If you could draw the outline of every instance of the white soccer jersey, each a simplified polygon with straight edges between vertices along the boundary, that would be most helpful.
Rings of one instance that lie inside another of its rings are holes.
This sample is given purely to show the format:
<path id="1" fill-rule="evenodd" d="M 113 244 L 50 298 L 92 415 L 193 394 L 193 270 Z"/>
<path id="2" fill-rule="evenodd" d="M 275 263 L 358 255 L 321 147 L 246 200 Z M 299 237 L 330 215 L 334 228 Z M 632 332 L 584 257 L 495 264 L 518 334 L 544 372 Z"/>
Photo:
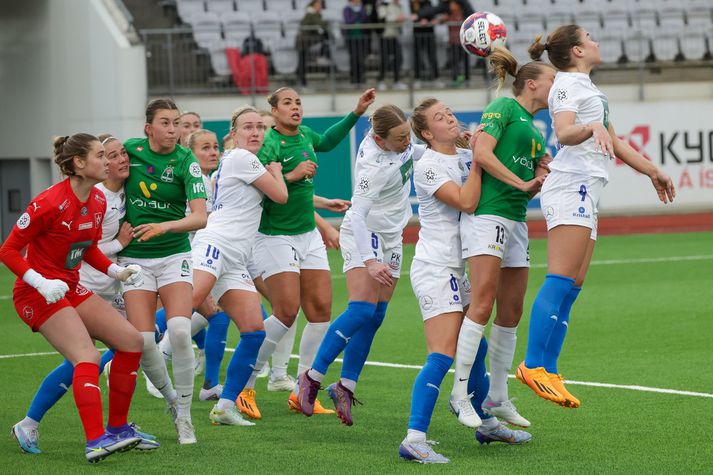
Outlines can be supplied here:
<path id="1" fill-rule="evenodd" d="M 414 149 L 410 144 L 404 153 L 387 152 L 378 146 L 370 132 L 361 143 L 357 155 L 354 172 L 355 182 L 353 196 L 367 200 L 372 203 L 366 221 L 368 231 L 382 233 L 401 232 L 412 215 L 409 197 L 410 193 L 410 178 L 413 172 Z M 349 227 L 351 219 L 351 214 L 349 209 L 344 218 L 343 226 Z"/>
<path id="2" fill-rule="evenodd" d="M 593 84 L 587 73 L 558 72 L 556 76 L 548 97 L 549 112 L 554 124 L 554 117 L 556 113 L 567 111 L 576 112 L 575 124 L 586 124 L 594 122 L 601 122 L 607 129 L 609 122 L 608 98 Z M 558 145 L 558 150 L 553 161 L 550 165 L 550 169 L 564 172 L 581 174 L 608 179 L 607 165 L 609 160 L 603 153 L 595 151 L 595 139 L 591 137 L 578 145 Z"/>
<path id="3" fill-rule="evenodd" d="M 121 244 L 115 240 L 120 228 L 121 222 L 125 215 L 125 193 L 123 187 L 117 192 L 112 192 L 101 183 L 94 185 L 105 194 L 107 202 L 106 212 L 102 222 L 94 224 L 102 227 L 102 237 L 98 244 L 101 251 L 111 260 L 115 263 L 118 252 L 122 250 Z M 85 263 L 80 268 L 80 283 L 93 292 L 104 295 L 109 295 L 119 292 L 119 282 Z"/>
<path id="4" fill-rule="evenodd" d="M 457 155 L 447 155 L 428 149 L 415 165 L 414 172 L 414 180 L 419 206 L 420 231 L 415 253 L 415 259 L 442 266 L 458 268 L 462 266 L 461 245 L 459 226 L 460 211 L 447 205 L 435 197 L 436 191 L 447 182 L 452 181 L 461 187 L 467 177 L 472 159 L 472 151 L 465 149 L 457 149 Z"/>
<path id="5" fill-rule="evenodd" d="M 220 164 L 216 177 L 216 183 L 213 204 L 213 211 L 208 218 L 207 226 L 196 233 L 195 240 L 209 239 L 224 252 L 237 251 L 244 257 L 250 256 L 261 218 L 263 193 L 251 184 L 267 171 L 255 155 L 244 149 L 234 149 Z"/>

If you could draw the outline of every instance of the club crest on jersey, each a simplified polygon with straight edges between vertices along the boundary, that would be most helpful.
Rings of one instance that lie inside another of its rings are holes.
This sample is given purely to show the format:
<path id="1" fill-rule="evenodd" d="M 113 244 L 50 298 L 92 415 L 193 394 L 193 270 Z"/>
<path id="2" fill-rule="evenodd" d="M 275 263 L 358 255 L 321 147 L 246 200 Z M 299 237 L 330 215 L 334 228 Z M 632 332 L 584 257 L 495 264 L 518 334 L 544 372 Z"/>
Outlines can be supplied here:
<path id="1" fill-rule="evenodd" d="M 194 162 L 190 164 L 189 169 L 189 173 L 194 177 L 198 178 L 202 176 L 202 172 L 198 163 Z"/>
<path id="2" fill-rule="evenodd" d="M 171 166 L 167 166 L 164 170 L 160 178 L 161 180 L 162 181 L 168 183 L 172 183 L 174 178 L 173 167 Z"/>
<path id="3" fill-rule="evenodd" d="M 397 253 L 392 253 L 389 263 L 389 266 L 392 270 L 397 271 L 401 268 L 401 254 Z"/>
<path id="4" fill-rule="evenodd" d="M 431 184 L 435 183 L 437 176 L 436 172 L 433 168 L 429 168 L 424 171 L 424 177 L 427 183 Z"/>
<path id="5" fill-rule="evenodd" d="M 16 224 L 19 229 L 26 229 L 29 225 L 31 221 L 30 215 L 26 212 L 21 215 Z"/>
<path id="6" fill-rule="evenodd" d="M 81 208 L 80 212 L 81 216 L 86 216 L 88 212 L 88 210 L 86 206 L 85 206 Z"/>
<path id="7" fill-rule="evenodd" d="M 80 284 L 77 284 L 75 291 L 75 294 L 78 296 L 82 296 L 87 295 L 91 292 L 88 289 Z"/>

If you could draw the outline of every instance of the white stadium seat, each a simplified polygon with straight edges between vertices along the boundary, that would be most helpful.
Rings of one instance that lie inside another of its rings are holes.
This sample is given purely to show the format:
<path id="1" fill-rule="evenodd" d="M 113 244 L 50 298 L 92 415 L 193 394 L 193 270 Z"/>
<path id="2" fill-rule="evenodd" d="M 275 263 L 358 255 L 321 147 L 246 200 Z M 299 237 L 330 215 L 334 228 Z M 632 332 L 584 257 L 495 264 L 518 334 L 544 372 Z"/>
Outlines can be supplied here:
<path id="1" fill-rule="evenodd" d="M 235 11 L 235 6 L 233 0 L 207 0 L 206 5 L 208 11 L 217 13 L 217 14 L 221 15 L 227 12 Z"/>

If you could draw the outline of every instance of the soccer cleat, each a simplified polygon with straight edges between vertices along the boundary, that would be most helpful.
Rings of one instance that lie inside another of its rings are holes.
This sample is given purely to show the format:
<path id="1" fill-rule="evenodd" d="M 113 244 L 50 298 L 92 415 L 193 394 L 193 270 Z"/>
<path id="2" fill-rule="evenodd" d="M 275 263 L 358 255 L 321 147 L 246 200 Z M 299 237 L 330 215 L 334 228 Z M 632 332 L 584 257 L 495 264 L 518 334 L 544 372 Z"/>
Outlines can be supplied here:
<path id="1" fill-rule="evenodd" d="M 218 384 L 209 389 L 201 388 L 199 395 L 199 401 L 215 401 L 219 400 L 223 389 L 223 385 Z"/>
<path id="2" fill-rule="evenodd" d="M 214 425 L 224 425 L 247 426 L 253 426 L 256 424 L 243 418 L 242 416 L 235 406 L 227 410 L 219 409 L 216 404 L 212 409 L 209 415 L 209 418 Z"/>
<path id="3" fill-rule="evenodd" d="M 255 394 L 256 394 L 254 389 L 244 389 L 239 395 L 236 401 L 236 405 L 239 411 L 250 419 L 261 420 L 261 414 L 256 404 L 255 398 Z"/>
<path id="4" fill-rule="evenodd" d="M 297 399 L 299 403 L 300 409 L 303 414 L 308 417 L 313 416 L 315 402 L 317 394 L 320 389 L 320 382 L 316 381 L 309 377 L 308 370 L 299 375 L 297 383 L 298 389 Z"/>
<path id="5" fill-rule="evenodd" d="M 561 405 L 565 402 L 565 398 L 553 387 L 548 374 L 543 367 L 539 367 L 530 369 L 525 366 L 524 361 L 517 366 L 516 375 L 517 379 L 532 389 L 539 397 L 556 403 Z"/>
<path id="6" fill-rule="evenodd" d="M 565 402 L 560 405 L 571 408 L 577 408 L 581 405 L 579 400 L 568 391 L 564 385 L 564 379 L 561 374 L 556 374 L 548 373 L 549 378 L 550 382 L 555 389 L 565 398 Z"/>
<path id="7" fill-rule="evenodd" d="M 160 445 L 155 436 L 138 431 L 140 428 L 135 423 L 131 423 L 119 428 L 115 428 L 111 430 L 107 429 L 107 432 L 115 435 L 119 435 L 125 438 L 137 437 L 141 440 L 135 447 L 135 449 L 145 451 L 158 449 Z"/>
<path id="8" fill-rule="evenodd" d="M 195 375 L 197 375 L 202 374 L 205 368 L 205 350 L 199 349 L 197 350 L 197 354 L 195 357 L 195 367 L 194 365 Z"/>
<path id="9" fill-rule="evenodd" d="M 412 461 L 424 464 L 442 464 L 449 463 L 450 460 L 442 455 L 434 451 L 432 446 L 437 443 L 433 441 L 415 442 L 410 442 L 405 438 L 399 446 L 399 455 L 403 460 Z"/>
<path id="10" fill-rule="evenodd" d="M 481 444 L 489 444 L 493 442 L 502 442 L 507 444 L 516 445 L 527 443 L 532 439 L 532 435 L 526 431 L 510 429 L 500 422 L 495 429 L 486 429 L 481 427 L 476 431 L 475 438 Z"/>
<path id="11" fill-rule="evenodd" d="M 268 391 L 292 391 L 295 389 L 296 381 L 294 378 L 287 374 L 281 377 L 274 380 L 272 378 L 268 381 L 267 388 Z"/>
<path id="12" fill-rule="evenodd" d="M 264 378 L 268 376 L 269 376 L 270 370 L 270 366 L 268 362 L 265 362 L 264 366 L 263 367 L 259 373 L 257 374 L 257 378 Z"/>
<path id="13" fill-rule="evenodd" d="M 164 397 L 160 391 L 155 387 L 148 377 L 146 377 L 146 388 L 148 393 L 155 398 L 164 399 Z M 144 372 L 144 376 L 146 376 L 145 374 Z"/>
<path id="14" fill-rule="evenodd" d="M 288 400 L 288 407 L 289 411 L 298 413 L 302 413 L 299 402 L 297 396 L 293 393 L 291 393 Z M 317 398 L 314 405 L 313 414 L 319 415 L 324 414 L 333 414 L 336 412 L 333 410 L 324 408 L 321 403 Z"/>
<path id="15" fill-rule="evenodd" d="M 131 435 L 128 430 L 118 434 L 105 433 L 98 439 L 86 443 L 85 456 L 89 463 L 96 463 L 115 453 L 128 451 L 134 448 L 140 443 L 141 439 L 135 435 Z"/>
<path id="16" fill-rule="evenodd" d="M 463 399 L 454 400 L 452 396 L 449 399 L 449 407 L 452 413 L 457 416 L 459 422 L 468 427 L 477 428 L 483 423 L 473 407 L 469 396 Z"/>
<path id="17" fill-rule="evenodd" d="M 38 454 L 42 452 L 39 448 L 38 444 L 39 440 L 39 433 L 37 427 L 26 427 L 21 423 L 17 423 L 12 427 L 10 435 L 16 440 L 21 450 L 26 453 L 33 454 Z"/>
<path id="18" fill-rule="evenodd" d="M 338 381 L 327 387 L 327 393 L 332 400 L 335 406 L 337 416 L 345 425 L 349 426 L 353 425 L 353 421 L 351 413 L 351 407 L 357 404 L 362 404 L 354 396 L 352 392 Z"/>
<path id="19" fill-rule="evenodd" d="M 195 434 L 194 428 L 191 421 L 189 417 L 178 417 L 175 422 L 175 426 L 177 431 L 178 437 L 178 443 L 181 445 L 197 444 L 197 440 Z"/>
<path id="20" fill-rule="evenodd" d="M 529 427 L 531 423 L 519 414 L 511 399 L 498 403 L 497 403 L 488 396 L 482 404 L 482 409 L 485 413 L 506 421 L 511 424 L 522 427 Z"/>

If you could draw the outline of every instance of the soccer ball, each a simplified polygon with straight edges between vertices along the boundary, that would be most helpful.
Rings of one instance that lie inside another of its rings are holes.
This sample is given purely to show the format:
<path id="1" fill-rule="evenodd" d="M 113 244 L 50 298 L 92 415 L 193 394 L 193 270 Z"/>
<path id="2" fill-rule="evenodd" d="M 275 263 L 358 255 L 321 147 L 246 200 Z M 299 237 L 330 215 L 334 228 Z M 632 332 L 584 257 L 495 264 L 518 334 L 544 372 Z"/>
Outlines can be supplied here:
<path id="1" fill-rule="evenodd" d="M 460 41 L 462 46 L 468 53 L 482 57 L 486 57 L 490 55 L 494 47 L 504 47 L 507 36 L 506 26 L 500 17 L 490 12 L 476 12 L 469 16 L 463 23 L 460 30 Z"/>

